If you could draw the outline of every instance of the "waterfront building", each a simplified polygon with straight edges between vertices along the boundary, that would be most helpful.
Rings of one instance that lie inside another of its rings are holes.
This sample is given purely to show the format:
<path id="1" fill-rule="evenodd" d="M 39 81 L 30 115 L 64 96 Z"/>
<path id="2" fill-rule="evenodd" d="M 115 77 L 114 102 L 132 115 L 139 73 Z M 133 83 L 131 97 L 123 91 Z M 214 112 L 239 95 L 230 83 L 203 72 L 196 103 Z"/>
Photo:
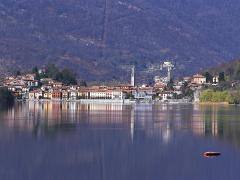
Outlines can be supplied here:
<path id="1" fill-rule="evenodd" d="M 123 99 L 123 94 L 125 94 L 121 91 L 114 90 L 116 91 L 112 91 L 112 99 L 121 100 Z"/>
<path id="2" fill-rule="evenodd" d="M 35 93 L 35 98 L 38 99 L 42 99 L 43 95 L 43 94 L 42 90 L 36 90 Z"/>
<path id="3" fill-rule="evenodd" d="M 28 93 L 28 99 L 31 100 L 38 100 L 42 98 L 43 94 L 41 90 L 35 90 Z"/>
<path id="4" fill-rule="evenodd" d="M 89 99 L 90 93 L 88 89 L 86 88 L 82 88 L 78 90 L 78 96 L 77 94 L 78 98 L 79 99 Z"/>
<path id="5" fill-rule="evenodd" d="M 70 90 L 69 95 L 69 99 L 72 100 L 76 100 L 77 98 L 77 94 L 78 94 L 76 90 Z"/>
<path id="6" fill-rule="evenodd" d="M 101 89 L 95 90 L 97 89 L 93 90 L 93 89 L 89 91 L 89 99 L 113 99 L 122 100 L 123 98 L 123 92 L 120 90 L 115 90 Z"/>
<path id="7" fill-rule="evenodd" d="M 69 94 L 68 90 L 64 89 L 62 91 L 62 99 L 64 100 L 68 100 L 69 96 Z"/>
<path id="8" fill-rule="evenodd" d="M 60 89 L 54 89 L 52 93 L 52 99 L 55 100 L 61 100 L 62 98 L 62 93 Z"/>
<path id="9" fill-rule="evenodd" d="M 111 95 L 110 91 L 106 90 L 100 90 L 101 89 L 94 91 L 95 90 L 90 91 L 90 99 L 112 99 L 112 93 Z"/>
<path id="10" fill-rule="evenodd" d="M 35 94 L 33 90 L 32 92 L 29 92 L 28 96 L 29 95 L 28 99 L 30 100 L 34 100 L 35 98 Z"/>
<path id="11" fill-rule="evenodd" d="M 152 100 L 153 94 L 153 87 L 143 87 L 139 88 L 134 92 L 133 93 L 134 98 L 137 99 L 142 100 L 140 99 L 145 100 Z"/>
<path id="12" fill-rule="evenodd" d="M 194 84 L 200 85 L 205 84 L 206 84 L 206 77 L 200 74 L 197 74 L 193 76 L 191 83 Z"/>
<path id="13" fill-rule="evenodd" d="M 52 92 L 48 91 L 44 91 L 46 92 L 43 92 L 43 98 L 46 99 L 52 99 Z"/>

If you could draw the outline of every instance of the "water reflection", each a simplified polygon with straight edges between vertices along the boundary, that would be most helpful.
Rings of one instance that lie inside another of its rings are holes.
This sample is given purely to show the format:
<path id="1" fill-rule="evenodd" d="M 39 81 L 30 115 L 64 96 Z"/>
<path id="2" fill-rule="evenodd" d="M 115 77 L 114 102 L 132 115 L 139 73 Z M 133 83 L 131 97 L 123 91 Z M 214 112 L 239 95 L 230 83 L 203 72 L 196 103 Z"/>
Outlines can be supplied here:
<path id="1" fill-rule="evenodd" d="M 235 144 L 239 144 L 240 127 L 239 118 L 240 114 L 239 107 L 224 105 L 143 105 L 99 104 L 82 104 L 75 102 L 43 102 L 29 102 L 25 103 L 19 103 L 13 108 L 1 112 L 1 125 L 8 128 L 24 130 L 28 131 L 45 133 L 46 134 L 54 128 L 58 130 L 70 129 L 70 130 L 80 126 L 88 127 L 103 128 L 126 129 L 129 133 L 129 137 L 133 142 L 136 131 L 139 133 L 143 133 L 150 137 L 158 137 L 162 138 L 163 142 L 168 143 L 177 131 L 191 131 L 194 135 L 203 136 L 211 136 L 216 137 L 230 141 Z"/>
<path id="2" fill-rule="evenodd" d="M 151 105 L 83 104 L 72 102 L 66 103 L 48 102 L 42 103 L 31 102 L 17 104 L 14 108 L 0 112 L 0 179 L 18 179 L 22 180 L 31 179 L 39 180 L 46 179 L 61 179 L 114 180 L 178 179 L 182 180 L 189 179 L 239 179 L 238 166 L 240 159 L 239 148 L 231 148 L 235 145 L 239 146 L 240 136 L 239 107 L 235 106 L 213 105 Z M 216 159 L 207 161 L 201 156 L 202 152 L 211 149 L 220 151 L 223 155 Z"/>

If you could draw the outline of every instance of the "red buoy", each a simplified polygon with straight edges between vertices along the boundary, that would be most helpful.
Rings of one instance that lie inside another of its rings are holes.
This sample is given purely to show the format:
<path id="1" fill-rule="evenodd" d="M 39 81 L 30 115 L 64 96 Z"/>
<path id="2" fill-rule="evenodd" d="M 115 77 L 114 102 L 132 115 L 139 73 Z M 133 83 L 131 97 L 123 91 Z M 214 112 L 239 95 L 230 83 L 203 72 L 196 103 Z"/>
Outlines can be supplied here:
<path id="1" fill-rule="evenodd" d="M 222 154 L 219 152 L 205 152 L 203 153 L 204 157 L 214 157 L 219 156 Z"/>

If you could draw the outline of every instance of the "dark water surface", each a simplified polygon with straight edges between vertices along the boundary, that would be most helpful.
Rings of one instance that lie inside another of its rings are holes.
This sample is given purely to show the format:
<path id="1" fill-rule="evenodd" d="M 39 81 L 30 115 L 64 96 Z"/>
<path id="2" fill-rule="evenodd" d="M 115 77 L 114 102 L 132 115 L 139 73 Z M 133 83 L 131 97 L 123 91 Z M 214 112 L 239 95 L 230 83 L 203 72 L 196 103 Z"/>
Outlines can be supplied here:
<path id="1" fill-rule="evenodd" d="M 0 179 L 7 180 L 79 180 L 186 180 L 219 180 L 240 179 L 240 107 L 235 106 L 215 105 L 106 105 L 95 104 L 85 105 L 77 103 L 32 103 L 17 104 L 14 108 L 0 111 Z M 203 158 L 202 153 L 206 151 L 219 151 L 223 154 L 216 158 Z"/>

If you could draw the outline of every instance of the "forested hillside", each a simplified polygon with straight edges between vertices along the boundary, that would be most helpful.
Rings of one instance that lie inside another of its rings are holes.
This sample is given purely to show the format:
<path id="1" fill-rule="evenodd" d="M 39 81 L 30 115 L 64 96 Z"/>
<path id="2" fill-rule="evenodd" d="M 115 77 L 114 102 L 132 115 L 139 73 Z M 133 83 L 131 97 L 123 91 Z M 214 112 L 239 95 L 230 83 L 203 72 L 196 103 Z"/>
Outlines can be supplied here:
<path id="1" fill-rule="evenodd" d="M 205 71 L 207 71 L 212 75 L 218 75 L 220 73 L 224 73 L 225 77 L 227 78 L 226 80 L 232 81 L 236 80 L 240 80 L 240 60 L 235 60 L 235 61 L 227 63 L 224 63 L 218 66 L 211 68 L 207 70 Z"/>
<path id="2" fill-rule="evenodd" d="M 180 75 L 191 74 L 211 66 L 240 57 L 240 25 L 239 21 L 240 13 L 240 2 L 236 0 L 208 0 L 204 1 L 196 0 L 79 0 L 0 0 L 0 72 L 4 73 L 20 69 L 28 69 L 36 65 L 40 66 L 44 64 L 53 63 L 61 67 L 67 67 L 77 72 L 78 76 L 87 80 L 126 80 L 130 73 L 126 65 L 135 64 L 137 68 L 137 76 L 139 80 L 148 80 L 160 72 L 156 69 L 151 68 L 167 59 L 171 60 L 176 64 L 175 74 Z"/>

